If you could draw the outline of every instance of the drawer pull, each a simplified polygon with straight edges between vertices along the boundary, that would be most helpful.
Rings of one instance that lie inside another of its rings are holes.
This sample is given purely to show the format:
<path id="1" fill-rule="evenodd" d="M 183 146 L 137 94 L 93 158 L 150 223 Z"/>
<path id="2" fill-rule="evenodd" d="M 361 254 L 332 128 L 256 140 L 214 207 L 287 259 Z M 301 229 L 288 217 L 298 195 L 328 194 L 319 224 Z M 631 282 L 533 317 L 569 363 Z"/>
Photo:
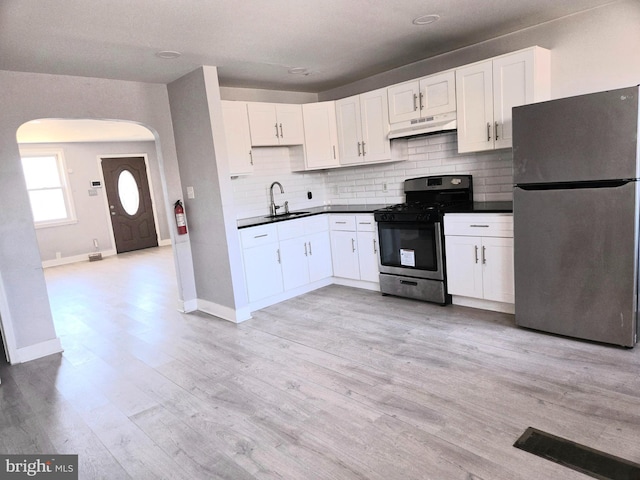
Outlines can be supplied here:
<path id="1" fill-rule="evenodd" d="M 417 286 L 418 284 L 418 283 L 414 281 L 400 280 L 400 284 L 405 285 L 413 286 Z"/>
<path id="2" fill-rule="evenodd" d="M 334 223 L 339 224 L 345 224 L 348 222 L 344 221 L 337 221 Z"/>
<path id="3" fill-rule="evenodd" d="M 267 234 L 262 234 L 260 235 L 254 236 L 254 238 L 259 238 L 266 237 L 269 235 Z"/>
<path id="4" fill-rule="evenodd" d="M 489 225 L 481 225 L 473 224 L 471 225 L 470 226 L 470 227 L 475 228 L 489 228 Z"/>

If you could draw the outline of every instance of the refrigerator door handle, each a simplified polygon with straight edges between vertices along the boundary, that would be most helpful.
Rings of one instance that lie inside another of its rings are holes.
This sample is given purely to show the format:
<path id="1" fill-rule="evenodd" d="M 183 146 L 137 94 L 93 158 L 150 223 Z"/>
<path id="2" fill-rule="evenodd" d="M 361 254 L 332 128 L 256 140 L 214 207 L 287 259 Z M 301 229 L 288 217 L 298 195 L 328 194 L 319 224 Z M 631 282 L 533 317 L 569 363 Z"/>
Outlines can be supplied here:
<path id="1" fill-rule="evenodd" d="M 614 188 L 623 186 L 635 181 L 635 179 L 619 179 L 615 180 L 586 181 L 570 182 L 543 183 L 523 184 L 516 184 L 515 186 L 523 190 L 530 191 L 553 190 L 583 189 L 590 188 Z"/>

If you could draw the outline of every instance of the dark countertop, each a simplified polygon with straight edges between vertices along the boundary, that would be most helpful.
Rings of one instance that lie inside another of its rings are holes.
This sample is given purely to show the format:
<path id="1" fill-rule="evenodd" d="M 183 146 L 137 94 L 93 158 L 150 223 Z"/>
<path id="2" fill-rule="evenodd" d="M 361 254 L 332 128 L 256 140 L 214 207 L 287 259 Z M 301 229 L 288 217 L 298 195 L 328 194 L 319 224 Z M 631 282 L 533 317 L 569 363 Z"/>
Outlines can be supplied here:
<path id="1" fill-rule="evenodd" d="M 383 204 L 379 204 L 363 205 L 330 205 L 314 207 L 301 211 L 292 211 L 293 215 L 279 215 L 274 218 L 269 217 L 266 215 L 237 220 L 237 225 L 239 229 L 289 220 L 327 213 L 345 213 L 349 214 L 368 213 L 373 213 L 373 211 L 388 206 Z M 505 201 L 498 202 L 474 202 L 472 208 L 466 207 L 463 209 L 446 212 L 449 213 L 513 213 L 513 202 Z"/>
<path id="2" fill-rule="evenodd" d="M 273 223 L 327 213 L 345 213 L 349 214 L 366 213 L 371 213 L 375 210 L 386 207 L 388 205 L 380 204 L 365 205 L 328 205 L 316 207 L 312 207 L 308 209 L 296 211 L 292 211 L 293 215 L 279 215 L 274 218 L 268 217 L 267 215 L 237 220 L 238 229 Z"/>

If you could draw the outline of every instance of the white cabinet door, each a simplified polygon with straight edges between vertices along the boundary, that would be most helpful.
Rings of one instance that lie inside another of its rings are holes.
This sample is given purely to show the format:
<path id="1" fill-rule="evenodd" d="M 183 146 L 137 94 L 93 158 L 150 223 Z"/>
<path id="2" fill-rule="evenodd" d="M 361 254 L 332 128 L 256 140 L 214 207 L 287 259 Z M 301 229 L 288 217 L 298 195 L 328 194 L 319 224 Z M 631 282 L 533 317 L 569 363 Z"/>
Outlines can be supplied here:
<path id="1" fill-rule="evenodd" d="M 278 129 L 275 106 L 275 104 L 250 102 L 247 105 L 250 128 L 251 145 L 256 146 L 275 146 L 279 145 L 280 133 Z"/>
<path id="2" fill-rule="evenodd" d="M 467 152 L 512 147 L 512 107 L 550 99 L 550 60 L 549 51 L 538 47 L 533 47 L 456 70 L 456 84 L 458 127 L 458 152 Z"/>
<path id="3" fill-rule="evenodd" d="M 295 145 L 304 143 L 304 135 L 301 105 L 279 104 L 252 102 L 248 102 L 247 105 L 249 120 L 251 141 L 252 146 L 264 146 Z"/>
<path id="4" fill-rule="evenodd" d="M 308 104 L 302 105 L 304 129 L 306 169 L 310 169 L 325 168 L 339 165 L 337 146 L 338 144 L 335 103 L 334 101 Z"/>
<path id="5" fill-rule="evenodd" d="M 294 238 L 288 240 L 280 241 L 280 251 L 284 290 L 287 291 L 305 285 L 309 283 L 308 250 L 307 244 L 305 238 Z"/>
<path id="6" fill-rule="evenodd" d="M 376 232 L 362 231 L 357 231 L 357 242 L 359 265 L 360 275 L 360 279 L 372 282 L 379 282 L 378 253 L 378 249 Z"/>
<path id="7" fill-rule="evenodd" d="M 334 276 L 345 278 L 356 279 L 360 279 L 356 232 L 354 231 L 331 231 L 331 243 L 333 272 Z"/>
<path id="8" fill-rule="evenodd" d="M 336 110 L 338 133 L 338 140 L 341 165 L 360 164 L 368 162 L 376 162 L 390 159 L 390 140 L 388 139 L 389 129 L 387 94 L 387 89 L 380 89 L 351 97 L 336 101 Z"/>
<path id="9" fill-rule="evenodd" d="M 328 230 L 310 235 L 306 238 L 307 242 L 308 256 L 309 281 L 313 282 L 327 278 L 333 275 L 330 236 Z"/>
<path id="10" fill-rule="evenodd" d="M 304 133 L 302 111 L 302 106 L 297 104 L 293 105 L 289 104 L 275 104 L 276 116 L 280 136 L 279 141 L 279 145 L 300 145 L 304 144 Z"/>
<path id="11" fill-rule="evenodd" d="M 388 97 L 388 103 L 389 123 L 393 124 L 408 121 L 419 118 L 420 114 L 419 107 L 419 103 L 420 85 L 418 80 L 415 80 L 388 87 L 387 91 Z"/>
<path id="12" fill-rule="evenodd" d="M 514 303 L 514 263 L 513 238 L 506 238 L 484 237 L 482 241 L 483 283 L 483 294 L 485 299 L 509 303 Z"/>
<path id="13" fill-rule="evenodd" d="M 458 152 L 466 152 L 488 150 L 493 148 L 493 98 L 492 61 L 487 61 L 456 70 L 457 121 L 458 127 Z"/>
<path id="14" fill-rule="evenodd" d="M 345 165 L 352 164 L 363 163 L 361 139 L 362 139 L 360 103 L 358 95 L 336 101 L 336 110 L 338 137 L 340 164 Z"/>
<path id="15" fill-rule="evenodd" d="M 493 61 L 494 116 L 494 132 L 495 148 L 507 148 L 512 146 L 512 108 L 534 102 L 534 50 L 525 51 L 502 57 Z"/>
<path id="16" fill-rule="evenodd" d="M 455 73 L 453 70 L 443 73 L 429 76 L 420 80 L 420 90 L 421 94 L 420 101 L 420 111 L 422 117 L 432 116 L 456 111 Z"/>
<path id="17" fill-rule="evenodd" d="M 283 283 L 282 272 L 280 262 L 280 254 L 277 242 L 270 244 L 247 248 L 243 251 L 245 271 L 249 301 L 252 302 L 283 292 Z"/>
<path id="18" fill-rule="evenodd" d="M 447 284 L 448 293 L 468 297 L 479 298 L 483 298 L 483 275 L 481 259 L 481 241 L 480 237 L 458 236 L 445 236 L 446 262 Z"/>
<path id="19" fill-rule="evenodd" d="M 253 164 L 251 148 L 251 141 L 247 108 L 246 102 L 228 101 L 222 101 L 222 114 L 223 118 L 229 163 L 230 175 L 237 175 L 248 174 L 253 172 Z"/>
<path id="20" fill-rule="evenodd" d="M 389 133 L 389 121 L 387 95 L 387 89 L 383 88 L 360 95 L 361 137 L 363 158 L 365 162 L 376 162 L 391 159 Z"/>

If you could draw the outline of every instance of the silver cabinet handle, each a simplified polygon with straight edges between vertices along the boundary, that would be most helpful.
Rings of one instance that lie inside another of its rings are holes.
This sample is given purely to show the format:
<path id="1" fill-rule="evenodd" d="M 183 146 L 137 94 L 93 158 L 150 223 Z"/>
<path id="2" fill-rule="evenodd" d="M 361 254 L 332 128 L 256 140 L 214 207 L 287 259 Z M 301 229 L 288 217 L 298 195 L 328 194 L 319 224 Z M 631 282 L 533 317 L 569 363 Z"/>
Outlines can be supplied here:
<path id="1" fill-rule="evenodd" d="M 490 225 L 476 224 L 471 224 L 470 227 L 475 228 L 488 228 L 489 226 Z"/>
<path id="2" fill-rule="evenodd" d="M 491 126 L 490 122 L 487 122 L 487 141 L 490 141 L 491 139 Z"/>
<path id="3" fill-rule="evenodd" d="M 414 111 L 417 111 L 418 109 L 417 96 L 418 98 L 417 94 L 414 94 Z"/>
<path id="4" fill-rule="evenodd" d="M 305 256 L 308 256 L 307 243 L 306 241 L 304 244 L 305 254 Z"/>
<path id="5" fill-rule="evenodd" d="M 373 253 L 376 254 L 377 254 L 377 246 L 376 241 L 377 240 L 373 239 Z"/>
<path id="6" fill-rule="evenodd" d="M 276 122 L 275 126 L 276 134 L 276 138 L 280 137 L 279 136 L 278 128 L 278 124 Z"/>
<path id="7" fill-rule="evenodd" d="M 499 136 L 498 138 L 498 122 L 495 122 L 495 129 L 494 134 L 495 140 L 498 140 Z"/>
<path id="8" fill-rule="evenodd" d="M 259 238 L 266 237 L 269 235 L 267 234 L 260 234 L 262 235 L 257 235 L 253 237 L 255 238 Z"/>
<path id="9" fill-rule="evenodd" d="M 334 223 L 339 224 L 345 224 L 348 222 L 344 221 L 337 221 Z"/>
<path id="10" fill-rule="evenodd" d="M 361 144 L 362 143 L 358 142 L 358 156 L 361 156 L 362 155 L 361 150 Z"/>
<path id="11" fill-rule="evenodd" d="M 366 154 L 365 146 L 365 142 L 363 140 L 362 145 L 362 153 L 363 151 L 362 155 L 365 156 Z"/>
<path id="12" fill-rule="evenodd" d="M 281 263 L 281 258 L 280 249 L 277 249 L 277 260 L 280 265 Z"/>
<path id="13" fill-rule="evenodd" d="M 313 255 L 312 250 L 312 248 L 311 241 L 308 242 L 309 251 L 309 255 Z"/>
<path id="14" fill-rule="evenodd" d="M 355 244 L 355 239 L 351 239 L 352 243 L 352 252 L 355 252 L 356 251 Z"/>
<path id="15" fill-rule="evenodd" d="M 333 158 L 335 161 L 336 157 L 336 150 L 335 145 L 332 146 L 333 152 Z"/>
<path id="16" fill-rule="evenodd" d="M 422 92 L 421 91 L 419 95 L 420 99 L 420 110 L 422 110 L 424 109 L 423 98 L 424 96 Z"/>
<path id="17" fill-rule="evenodd" d="M 252 154 L 252 150 L 249 151 L 250 164 L 253 166 L 254 164 Z"/>
<path id="18" fill-rule="evenodd" d="M 280 130 L 280 138 L 283 138 L 283 130 L 282 123 L 279 124 Z"/>
<path id="19" fill-rule="evenodd" d="M 486 264 L 486 248 L 484 245 L 482 248 L 482 263 L 485 264 Z"/>
<path id="20" fill-rule="evenodd" d="M 474 246 L 475 254 L 475 262 L 477 265 L 478 261 L 478 246 L 476 246 L 478 245 Z"/>

